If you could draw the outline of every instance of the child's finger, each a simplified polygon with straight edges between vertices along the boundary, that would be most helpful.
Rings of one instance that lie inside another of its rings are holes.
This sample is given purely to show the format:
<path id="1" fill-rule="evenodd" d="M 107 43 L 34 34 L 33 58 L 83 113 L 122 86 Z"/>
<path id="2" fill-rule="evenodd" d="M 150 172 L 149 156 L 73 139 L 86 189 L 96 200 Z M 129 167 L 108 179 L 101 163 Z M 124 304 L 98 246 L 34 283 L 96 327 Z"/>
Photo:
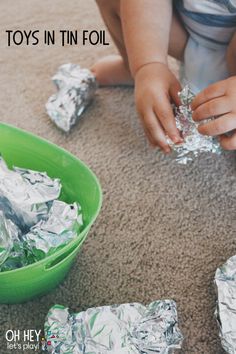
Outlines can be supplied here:
<path id="1" fill-rule="evenodd" d="M 192 109 L 194 110 L 202 104 L 208 101 L 221 96 L 225 95 L 227 88 L 227 80 L 223 80 L 216 83 L 212 84 L 198 94 L 194 99 L 191 105 Z"/>
<path id="2" fill-rule="evenodd" d="M 154 108 L 155 113 L 164 129 L 169 137 L 174 143 L 178 143 L 182 142 L 182 139 L 178 130 L 176 126 L 176 123 L 172 108 L 169 101 L 167 97 L 163 95 L 163 96 L 160 97 L 159 102 L 156 102 L 156 104 Z"/>
<path id="3" fill-rule="evenodd" d="M 204 103 L 197 107 L 197 108 L 193 113 L 192 118 L 193 116 L 193 120 L 198 121 L 206 119 L 210 117 L 221 115 L 228 113 L 231 111 L 230 103 L 227 97 L 226 96 L 222 96 L 211 100 Z"/>
<path id="4" fill-rule="evenodd" d="M 143 123 L 143 128 L 146 136 L 151 146 L 156 147 L 158 146 L 147 129 Z"/>
<path id="5" fill-rule="evenodd" d="M 181 101 L 179 96 L 179 92 L 183 89 L 182 88 L 178 80 L 176 80 L 174 84 L 171 86 L 170 91 L 170 95 L 174 102 L 177 106 L 181 105 Z"/>
<path id="6" fill-rule="evenodd" d="M 228 150 L 236 150 L 236 131 L 234 134 L 230 136 L 226 136 L 224 135 L 219 138 L 220 142 L 221 145 L 223 149 Z"/>
<path id="7" fill-rule="evenodd" d="M 202 135 L 216 136 L 229 132 L 235 129 L 236 127 L 236 115 L 232 113 L 230 113 L 210 121 L 198 127 L 199 133 L 204 134 Z"/>
<path id="8" fill-rule="evenodd" d="M 144 115 L 143 118 L 143 123 L 148 132 L 152 139 L 152 140 L 156 146 L 157 144 L 161 149 L 167 153 L 170 152 L 170 148 L 167 142 L 165 134 L 163 130 L 154 113 L 155 112 L 150 111 Z"/>
<path id="9" fill-rule="evenodd" d="M 169 148 L 165 149 L 162 149 L 154 140 L 149 132 L 146 128 L 145 125 L 143 125 L 144 131 L 147 138 L 149 142 L 151 147 L 156 148 L 158 147 L 159 148 L 165 153 L 170 153 L 171 150 Z"/>

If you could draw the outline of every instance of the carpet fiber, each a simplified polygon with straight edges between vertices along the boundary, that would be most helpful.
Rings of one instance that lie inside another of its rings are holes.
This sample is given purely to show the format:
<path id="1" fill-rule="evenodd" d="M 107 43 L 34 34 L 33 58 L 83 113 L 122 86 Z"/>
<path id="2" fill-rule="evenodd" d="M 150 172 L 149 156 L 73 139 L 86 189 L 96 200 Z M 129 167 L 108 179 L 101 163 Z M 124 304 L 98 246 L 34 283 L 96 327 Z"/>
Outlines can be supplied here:
<path id="1" fill-rule="evenodd" d="M 234 153 L 225 153 L 220 156 L 205 156 L 185 167 L 176 164 L 173 160 L 150 148 L 145 139 L 136 114 L 132 89 L 124 88 L 99 89 L 93 104 L 69 136 L 64 135 L 50 122 L 44 108 L 46 100 L 54 91 L 50 79 L 60 64 L 72 62 L 88 66 L 101 56 L 115 51 L 114 46 L 42 46 L 6 46 L 6 29 L 23 30 L 100 29 L 104 27 L 93 0 L 72 0 L 66 2 L 62 0 L 1 0 L 0 5 L 0 78 L 1 82 L 0 101 L 1 120 L 32 132 L 65 148 L 83 160 L 94 170 L 101 182 L 104 195 L 103 207 L 100 216 L 92 229 L 76 262 L 63 284 L 48 295 L 25 304 L 0 306 L 1 353 L 7 354 L 5 332 L 9 329 L 42 328 L 45 316 L 50 306 L 57 303 L 70 307 L 72 311 L 79 311 L 93 306 L 137 301 L 145 304 L 157 299 L 170 298 L 177 300 L 180 326 L 185 337 L 182 353 L 191 354 L 218 354 L 223 353 L 218 338 L 218 329 L 214 318 L 215 296 L 213 281 L 215 270 L 229 257 L 236 254 L 235 220 L 236 184 L 236 166 Z"/>

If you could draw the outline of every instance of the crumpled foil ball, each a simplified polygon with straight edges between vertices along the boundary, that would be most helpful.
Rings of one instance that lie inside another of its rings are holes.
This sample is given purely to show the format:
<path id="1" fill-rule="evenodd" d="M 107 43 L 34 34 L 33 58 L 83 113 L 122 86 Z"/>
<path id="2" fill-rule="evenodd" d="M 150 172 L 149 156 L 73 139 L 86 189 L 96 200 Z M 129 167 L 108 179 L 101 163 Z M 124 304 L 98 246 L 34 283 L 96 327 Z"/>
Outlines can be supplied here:
<path id="1" fill-rule="evenodd" d="M 75 238 L 80 228 L 83 224 L 81 209 L 78 203 L 71 204 L 71 205 L 55 199 L 49 212 L 47 220 L 42 220 L 37 224 L 31 228 L 29 233 L 23 235 L 24 247 L 27 253 L 28 259 L 30 259 L 34 262 L 38 261 L 52 254 L 60 248 L 65 246 L 68 242 Z"/>
<path id="2" fill-rule="evenodd" d="M 13 170 L 9 170 L 4 160 L 0 156 L 0 208 L 5 216 L 5 217 L 9 219 L 20 228 L 22 232 L 25 231 L 27 232 L 31 226 L 35 225 L 36 223 L 47 215 L 51 206 L 51 202 L 59 197 L 61 190 L 61 185 L 59 179 L 52 179 L 48 177 L 46 173 L 38 172 L 15 167 Z"/>
<path id="3" fill-rule="evenodd" d="M 14 223 L 10 220 L 5 218 L 3 213 L 4 212 L 0 211 L 0 266 L 6 261 L 10 254 L 13 248 L 14 242 L 19 240 L 20 231 Z"/>
<path id="4" fill-rule="evenodd" d="M 78 313 L 70 314 L 67 308 L 59 305 L 55 305 L 50 309 L 45 322 L 45 334 L 48 344 L 47 349 L 50 354 L 106 354 L 110 353 L 115 354 L 151 354 L 155 353 L 164 354 L 170 354 L 181 348 L 183 337 L 178 327 L 177 311 L 175 302 L 171 300 L 165 300 L 161 301 L 156 301 L 147 306 L 136 303 L 91 308 L 85 311 Z"/>
<path id="5" fill-rule="evenodd" d="M 46 105 L 47 112 L 52 121 L 61 129 L 65 132 L 69 132 L 79 119 L 84 111 L 91 102 L 94 97 L 98 85 L 95 77 L 92 72 L 88 69 L 81 68 L 79 65 L 73 64 L 65 64 L 59 67 L 58 72 L 54 75 L 52 79 L 58 90 L 58 92 L 50 97 Z"/>
<path id="6" fill-rule="evenodd" d="M 217 139 L 213 137 L 209 136 L 205 136 L 199 133 L 197 128 L 198 128 L 199 123 L 194 122 L 192 118 L 192 114 L 191 103 L 195 96 L 188 85 L 179 93 L 181 104 L 179 107 L 175 107 L 174 110 L 176 120 L 176 124 L 184 140 L 184 142 L 180 144 L 174 144 L 168 136 L 167 139 L 168 143 L 174 152 L 174 157 L 177 162 L 181 164 L 186 164 L 190 161 L 193 161 L 199 154 L 208 152 L 220 154 L 221 150 L 220 145 Z"/>
<path id="7" fill-rule="evenodd" d="M 83 223 L 81 206 L 77 203 L 69 204 L 56 199 L 60 196 L 61 187 L 60 179 L 52 179 L 45 173 L 15 167 L 11 171 L 7 166 L 4 160 L 0 156 L 0 272 L 7 271 L 25 266 L 40 260 L 50 255 L 66 245 L 70 241 L 77 236 Z"/>
<path id="8" fill-rule="evenodd" d="M 236 354 L 236 255 L 227 260 L 227 262 L 217 269 L 215 275 L 215 282 L 217 294 L 217 307 L 215 313 L 220 330 L 220 336 L 222 345 L 227 354 Z"/>

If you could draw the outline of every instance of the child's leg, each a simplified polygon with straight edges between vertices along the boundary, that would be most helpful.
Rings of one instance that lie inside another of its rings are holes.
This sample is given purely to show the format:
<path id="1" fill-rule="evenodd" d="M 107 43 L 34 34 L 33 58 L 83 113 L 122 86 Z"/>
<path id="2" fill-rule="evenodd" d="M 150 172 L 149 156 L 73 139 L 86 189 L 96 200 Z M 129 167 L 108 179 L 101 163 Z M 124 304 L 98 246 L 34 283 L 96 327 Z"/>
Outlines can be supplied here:
<path id="1" fill-rule="evenodd" d="M 129 68 L 128 59 L 123 36 L 120 15 L 120 0 L 96 0 L 102 16 L 109 31 L 120 54 L 121 55 L 115 55 L 104 57 L 94 64 L 91 69 L 94 73 L 100 85 L 133 85 L 133 80 Z M 188 37 L 187 33 L 182 24 L 180 19 L 174 13 L 170 33 L 169 54 L 179 60 L 182 60 L 184 51 Z"/>
<path id="2" fill-rule="evenodd" d="M 133 80 L 129 69 L 127 53 L 125 48 L 120 17 L 120 0 L 96 0 L 98 6 L 101 14 L 105 23 L 116 46 L 120 54 L 121 55 L 114 55 L 105 57 L 100 59 L 93 65 L 91 69 L 94 73 L 100 85 L 133 85 Z"/>

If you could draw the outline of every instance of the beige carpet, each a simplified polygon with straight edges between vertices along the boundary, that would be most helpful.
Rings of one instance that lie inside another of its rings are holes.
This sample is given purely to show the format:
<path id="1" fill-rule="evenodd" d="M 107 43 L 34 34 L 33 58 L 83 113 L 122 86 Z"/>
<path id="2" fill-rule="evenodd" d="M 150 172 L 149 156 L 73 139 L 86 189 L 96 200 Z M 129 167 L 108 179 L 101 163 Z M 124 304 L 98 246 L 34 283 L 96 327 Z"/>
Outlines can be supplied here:
<path id="1" fill-rule="evenodd" d="M 185 337 L 182 353 L 193 354 L 221 354 L 222 350 L 218 338 L 218 329 L 214 319 L 215 297 L 213 282 L 214 272 L 219 265 L 236 252 L 235 222 L 236 184 L 236 170 L 235 155 L 230 152 L 218 157 L 210 155 L 203 157 L 186 167 L 180 166 L 160 153 L 148 147 L 136 115 L 132 89 L 100 89 L 93 105 L 87 111 L 82 120 L 69 137 L 57 130 L 47 117 L 44 106 L 47 99 L 54 89 L 49 80 L 61 63 L 73 62 L 88 66 L 101 56 L 114 51 L 114 47 L 93 46 L 55 47 L 34 46 L 6 47 L 5 29 L 100 29 L 103 25 L 94 2 L 90 0 L 53 0 L 1 0 L 0 5 L 0 78 L 1 82 L 0 99 L 1 120 L 33 132 L 67 149 L 83 160 L 95 171 L 101 182 L 104 194 L 104 202 L 100 216 L 91 231 L 82 251 L 69 275 L 61 286 L 46 296 L 26 304 L 10 306 L 0 305 L 1 353 L 6 354 L 6 342 L 4 338 L 6 329 L 42 328 L 45 316 L 50 306 L 59 302 L 77 312 L 92 306 L 136 301 L 145 303 L 164 298 L 172 298 L 177 301 L 181 328 Z"/>

